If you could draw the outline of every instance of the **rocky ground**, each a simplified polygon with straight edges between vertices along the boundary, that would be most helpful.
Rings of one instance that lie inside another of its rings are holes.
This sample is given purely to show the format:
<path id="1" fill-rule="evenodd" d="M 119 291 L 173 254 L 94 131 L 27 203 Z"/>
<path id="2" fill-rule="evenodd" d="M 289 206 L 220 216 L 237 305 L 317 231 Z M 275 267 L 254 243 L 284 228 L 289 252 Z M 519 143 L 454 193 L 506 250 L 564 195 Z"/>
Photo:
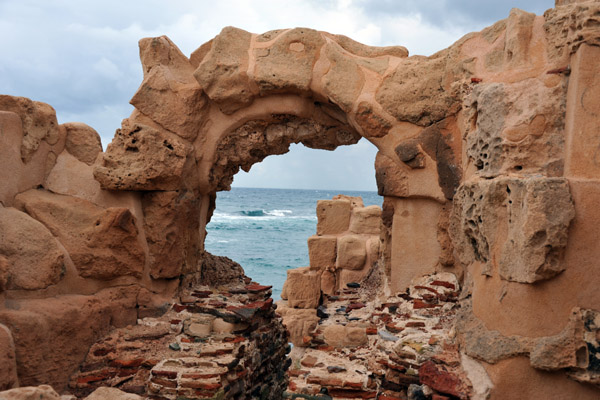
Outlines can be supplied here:
<path id="1" fill-rule="evenodd" d="M 459 286 L 454 274 L 442 273 L 418 279 L 406 293 L 380 300 L 372 300 L 372 294 L 355 284 L 351 284 L 337 296 L 327 296 L 317 311 L 320 318 L 317 328 L 310 335 L 302 338 L 306 347 L 295 346 L 291 355 L 293 362 L 288 373 L 290 377 L 289 387 L 284 396 L 291 399 L 436 399 L 469 399 L 469 382 L 461 368 L 461 357 L 453 341 L 453 323 L 458 304 Z"/>

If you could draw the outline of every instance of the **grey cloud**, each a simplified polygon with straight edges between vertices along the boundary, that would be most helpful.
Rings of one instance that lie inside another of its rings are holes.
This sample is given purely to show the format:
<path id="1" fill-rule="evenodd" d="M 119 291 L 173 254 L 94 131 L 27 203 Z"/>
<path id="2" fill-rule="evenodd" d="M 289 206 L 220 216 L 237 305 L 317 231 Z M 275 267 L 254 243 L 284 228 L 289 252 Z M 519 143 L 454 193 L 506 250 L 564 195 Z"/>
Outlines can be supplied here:
<path id="1" fill-rule="evenodd" d="M 511 8 L 519 8 L 541 15 L 545 10 L 554 6 L 554 0 L 528 0 L 527 2 L 515 0 L 496 1 L 466 0 L 405 0 L 401 1 L 393 0 L 359 0 L 358 3 L 365 13 L 377 18 L 395 16 L 405 14 L 419 14 L 423 17 L 424 21 L 436 26 L 463 25 L 483 27 L 504 18 L 508 17 Z"/>

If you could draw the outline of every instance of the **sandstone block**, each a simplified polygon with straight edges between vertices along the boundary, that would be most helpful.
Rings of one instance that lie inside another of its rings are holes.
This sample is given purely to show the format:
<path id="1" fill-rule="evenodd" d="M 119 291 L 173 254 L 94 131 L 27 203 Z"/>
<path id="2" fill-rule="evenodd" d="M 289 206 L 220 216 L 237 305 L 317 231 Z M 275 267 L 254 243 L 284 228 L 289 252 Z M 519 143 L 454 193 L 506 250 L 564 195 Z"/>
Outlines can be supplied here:
<path id="1" fill-rule="evenodd" d="M 116 326 L 120 327 L 135 324 L 137 315 L 136 304 L 137 288 L 131 286 L 127 287 L 105 289 L 91 296 L 75 295 L 66 295 L 42 299 L 26 300 L 15 300 L 13 309 L 0 309 L 0 323 L 5 325 L 13 332 L 19 332 L 13 336 L 18 363 L 20 384 L 24 386 L 37 385 L 44 383 L 50 384 L 59 391 L 63 391 L 70 377 L 83 361 L 91 345 Z"/>
<path id="2" fill-rule="evenodd" d="M 383 212 L 379 206 L 374 205 L 366 207 L 353 209 L 350 224 L 350 231 L 359 234 L 367 234 L 380 235 L 381 213 Z"/>
<path id="3" fill-rule="evenodd" d="M 550 176 L 562 176 L 564 160 L 563 150 L 564 142 L 563 133 L 560 127 L 564 125 L 566 85 L 563 83 L 548 87 L 542 81 L 530 79 L 510 84 L 500 83 L 483 84 L 476 87 L 470 97 L 471 108 L 477 111 L 472 122 L 473 128 L 468 129 L 466 137 L 467 154 L 478 175 L 489 178 L 505 173 L 529 174 L 540 173 Z M 522 110 L 518 113 L 511 112 L 512 108 Z"/>
<path id="4" fill-rule="evenodd" d="M 189 143 L 174 134 L 124 119 L 121 129 L 117 131 L 113 140 L 96 163 L 94 169 L 94 176 L 104 189 L 117 190 L 176 190 L 183 186 L 182 180 L 186 171 L 186 163 L 192 147 Z"/>
<path id="5" fill-rule="evenodd" d="M 456 100 L 449 91 L 445 90 L 447 76 L 445 76 L 447 57 L 439 55 L 425 59 L 411 58 L 404 59 L 399 65 L 394 72 L 386 76 L 376 94 L 376 101 L 382 105 L 384 109 L 398 120 L 425 126 L 442 119 L 450 112 Z"/>
<path id="6" fill-rule="evenodd" d="M 22 158 L 22 144 L 26 133 L 23 127 L 32 122 L 32 113 L 35 114 L 35 106 L 28 107 L 25 111 L 14 110 L 16 112 L 2 111 L 3 107 L 0 103 L 0 171 L 2 171 L 2 183 L 0 187 L 0 202 L 5 206 L 12 206 L 14 197 L 18 193 L 38 186 L 43 183 L 44 179 L 56 161 L 56 155 L 62 152 L 64 144 L 65 129 L 57 129 L 59 137 L 57 141 L 50 140 L 56 144 L 50 145 L 47 140 L 41 140 L 39 144 L 26 150 L 27 156 L 27 163 Z M 50 124 L 52 120 L 42 120 L 36 122 Z M 42 130 L 46 128 L 53 130 L 48 126 L 42 126 L 34 129 Z M 21 118 L 26 119 L 24 123 Z M 19 111 L 24 116 L 20 116 Z"/>
<path id="7" fill-rule="evenodd" d="M 324 270 L 321 275 L 321 291 L 325 294 L 330 295 L 334 295 L 337 288 L 336 276 L 333 272 L 328 270 Z"/>
<path id="8" fill-rule="evenodd" d="M 102 153 L 102 146 L 99 134 L 91 127 L 83 123 L 75 122 L 62 124 L 66 131 L 66 137 L 65 148 L 68 152 L 79 160 L 89 165 L 92 165 L 101 151 Z"/>
<path id="9" fill-rule="evenodd" d="M 378 57 L 386 55 L 400 58 L 404 58 L 408 57 L 408 50 L 403 46 L 385 46 L 381 47 L 377 46 L 369 46 L 363 44 L 343 35 L 338 34 L 336 35 L 327 35 L 330 37 L 343 48 L 347 51 L 360 57 L 368 58 L 369 57 Z"/>
<path id="10" fill-rule="evenodd" d="M 597 152 L 600 147 L 600 140 L 595 130 L 600 112 L 600 78 L 595 67 L 596 63 L 600 56 L 600 49 L 596 46 L 583 44 L 576 53 L 572 66 L 573 71 L 569 79 L 569 84 L 567 102 L 566 126 L 565 163 L 565 175 L 569 177 L 596 179 L 600 176 L 600 169 Z"/>
<path id="11" fill-rule="evenodd" d="M 352 209 L 357 208 L 364 207 L 364 204 L 361 196 L 350 196 L 342 194 L 339 194 L 332 197 L 332 200 L 345 200 L 350 201 Z"/>
<path id="12" fill-rule="evenodd" d="M 236 327 L 236 324 L 231 323 L 227 322 L 221 318 L 216 318 L 212 321 L 211 330 L 213 332 L 219 334 L 225 333 L 228 334 L 233 332 L 240 327 Z"/>
<path id="13" fill-rule="evenodd" d="M 200 338 L 206 337 L 210 335 L 212 330 L 212 324 L 216 317 L 211 315 L 205 314 L 201 314 L 199 315 L 195 315 L 190 318 L 185 320 L 183 329 L 186 334 L 192 336 Z"/>
<path id="14" fill-rule="evenodd" d="M 277 303 L 277 308 L 276 312 L 282 317 L 282 321 L 289 334 L 289 340 L 295 346 L 304 347 L 308 345 L 303 341 L 303 337 L 308 336 L 317 327 L 319 319 L 314 309 L 299 309 L 288 307 L 287 303 L 281 301 Z"/>
<path id="15" fill-rule="evenodd" d="M 49 385 L 42 385 L 38 386 L 33 386 L 21 387 L 5 391 L 0 393 L 0 398 L 3 400 L 61 400 L 61 396 Z"/>
<path id="16" fill-rule="evenodd" d="M 359 95 L 364 84 L 365 79 L 364 75 L 355 59 L 345 54 L 341 48 L 335 44 L 329 43 L 324 48 L 325 54 L 331 64 L 330 68 L 322 78 L 324 87 L 324 91 L 328 97 L 334 101 L 343 111 L 347 113 L 351 111 L 355 101 Z"/>
<path id="17" fill-rule="evenodd" d="M 372 105 L 367 102 L 363 101 L 358 106 L 355 116 L 356 121 L 362 129 L 364 135 L 368 138 L 378 138 L 386 136 L 392 127 L 392 124 L 383 116 L 374 109 Z"/>
<path id="18" fill-rule="evenodd" d="M 289 307 L 306 309 L 313 308 L 318 308 L 321 293 L 320 286 L 320 272 L 316 271 L 311 271 L 309 266 L 287 270 L 286 291 L 286 295 Z"/>
<path id="19" fill-rule="evenodd" d="M 310 268 L 320 270 L 328 268 L 333 268 L 335 265 L 336 255 L 337 237 L 333 236 L 320 236 L 314 235 L 308 238 L 308 249 L 310 264 Z"/>
<path id="20" fill-rule="evenodd" d="M 147 38 L 139 40 L 140 56 L 144 71 L 144 80 L 130 102 L 138 110 L 165 129 L 183 138 L 191 141 L 195 139 L 205 120 L 207 109 L 207 101 L 198 82 L 193 75 L 194 69 L 188 59 L 167 36 L 152 38 Z"/>
<path id="21" fill-rule="evenodd" d="M 256 61 L 254 72 L 254 78 L 259 87 L 261 95 L 276 92 L 286 91 L 291 92 L 308 92 L 312 78 L 312 69 L 321 48 L 325 42 L 320 33 L 314 30 L 306 28 L 296 28 L 279 35 L 267 49 L 261 48 L 253 50 Z"/>
<path id="22" fill-rule="evenodd" d="M 150 192 L 143 195 L 142 200 L 142 206 L 144 217 L 144 229 L 149 248 L 150 274 L 155 279 L 176 277 L 183 273 L 191 272 L 196 270 L 200 253 L 199 244 L 200 224 L 200 196 L 185 190 L 171 191 Z"/>
<path id="23" fill-rule="evenodd" d="M 497 263 L 501 279 L 524 283 L 529 283 L 553 277 L 566 268 L 561 260 L 563 250 L 567 244 L 568 228 L 575 215 L 573 203 L 567 181 L 562 178 L 541 178 L 537 177 L 524 179 L 503 177 L 497 179 L 473 182 L 463 185 L 455 197 L 454 208 L 451 224 L 452 239 L 461 260 L 465 265 L 479 260 L 487 265 L 483 273 L 489 274 L 493 269 L 492 263 Z M 507 232 L 508 239 L 501 236 L 499 232 Z M 494 254 L 493 249 L 500 249 Z"/>
<path id="24" fill-rule="evenodd" d="M 350 221 L 351 209 L 351 202 L 347 200 L 319 200 L 317 203 L 317 216 L 318 220 L 317 227 L 317 235 L 334 234 L 342 233 L 348 230 Z"/>
<path id="25" fill-rule="evenodd" d="M 407 171 L 394 162 L 392 159 L 378 152 L 375 161 L 376 179 L 379 195 L 384 196 L 407 197 L 409 193 Z"/>
<path id="26" fill-rule="evenodd" d="M 213 39 L 211 47 L 194 73 L 195 78 L 211 100 L 217 103 L 224 113 L 230 114 L 250 104 L 254 98 L 250 90 L 249 78 L 247 73 L 248 65 L 248 51 L 252 34 L 243 30 L 231 27 L 226 27 Z"/>
<path id="27" fill-rule="evenodd" d="M 29 290 L 42 289 L 59 282 L 65 272 L 64 255 L 56 240 L 44 225 L 22 212 L 12 208 L 6 208 L 0 207 L 0 255 L 3 259 L 4 277 L 6 289 L 25 289 Z"/>
<path id="28" fill-rule="evenodd" d="M 85 200 L 68 196 L 58 195 L 41 190 L 31 190 L 17 196 L 16 203 L 30 215 L 46 226 L 60 241 L 67 250 L 81 276 L 91 278 L 108 280 L 124 275 L 140 276 L 144 266 L 145 255 L 142 247 L 138 240 L 138 231 L 135 223 L 135 219 L 128 208 L 109 208 L 105 209 Z"/>
<path id="29" fill-rule="evenodd" d="M 34 154 L 43 142 L 52 145 L 59 143 L 61 133 L 58 126 L 55 110 L 48 104 L 31 100 L 27 98 L 4 95 L 0 95 L 0 111 L 6 111 L 13 112 L 20 116 L 22 122 L 23 136 L 21 146 L 21 158 L 25 164 L 32 160 Z"/>
<path id="30" fill-rule="evenodd" d="M 6 390 L 20 386 L 19 385 L 16 358 L 15 347 L 12 335 L 9 329 L 4 325 L 0 324 L 0 363 L 3 367 L 0 370 L 0 392 Z"/>
<path id="31" fill-rule="evenodd" d="M 356 235 L 345 235 L 338 238 L 337 248 L 338 248 L 336 264 L 336 268 L 341 269 L 360 270 L 364 267 L 366 259 L 366 246 L 365 239 Z"/>
<path id="32" fill-rule="evenodd" d="M 365 328 L 336 325 L 329 325 L 323 329 L 323 335 L 325 342 L 329 345 L 337 348 L 344 347 L 355 347 L 364 345 L 367 343 L 368 339 Z"/>

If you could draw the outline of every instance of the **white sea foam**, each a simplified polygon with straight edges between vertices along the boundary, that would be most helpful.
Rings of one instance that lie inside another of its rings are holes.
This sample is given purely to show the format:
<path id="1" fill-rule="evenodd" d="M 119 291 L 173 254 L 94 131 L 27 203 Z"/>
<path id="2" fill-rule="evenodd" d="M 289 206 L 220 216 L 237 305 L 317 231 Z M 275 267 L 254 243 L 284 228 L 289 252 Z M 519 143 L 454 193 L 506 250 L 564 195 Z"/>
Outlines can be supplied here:
<path id="1" fill-rule="evenodd" d="M 215 212 L 211 218 L 211 222 L 243 221 L 270 221 L 282 218 L 289 219 L 308 220 L 312 221 L 317 219 L 315 215 L 294 215 L 292 210 L 283 209 L 270 210 L 272 211 L 260 210 L 244 210 L 234 214 Z"/>

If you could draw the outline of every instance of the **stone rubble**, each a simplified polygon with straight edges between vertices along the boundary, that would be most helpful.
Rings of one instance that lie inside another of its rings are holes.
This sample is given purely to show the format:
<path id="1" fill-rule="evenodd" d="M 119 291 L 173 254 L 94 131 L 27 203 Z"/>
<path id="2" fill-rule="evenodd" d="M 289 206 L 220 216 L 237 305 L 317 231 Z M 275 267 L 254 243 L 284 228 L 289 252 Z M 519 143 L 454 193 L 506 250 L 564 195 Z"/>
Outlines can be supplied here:
<path id="1" fill-rule="evenodd" d="M 92 346 L 79 372 L 71 378 L 68 389 L 80 399 L 97 388 L 107 386 L 118 388 L 125 392 L 141 395 L 153 400 L 210 399 L 280 399 L 287 383 L 285 372 L 289 365 L 289 360 L 286 356 L 289 351 L 287 334 L 275 315 L 270 286 L 262 286 L 250 281 L 248 277 L 247 284 L 229 284 L 216 287 L 198 286 L 180 297 L 165 314 L 157 318 L 148 317 L 138 321 L 137 325 L 115 330 Z"/>
<path id="2" fill-rule="evenodd" d="M 284 398 L 328 399 L 415 399 L 420 397 L 408 396 L 417 386 L 439 399 L 448 398 L 467 399 L 470 392 L 470 383 L 461 367 L 460 353 L 453 340 L 453 326 L 460 288 L 456 277 L 450 273 L 439 273 L 417 279 L 407 292 L 381 299 L 373 298 L 373 294 L 355 284 L 331 296 L 324 296 L 323 305 L 319 307 L 320 318 L 314 330 L 302 338 L 302 346 L 295 346 L 291 352 L 292 364 L 289 371 L 290 382 Z M 287 303 L 283 301 L 277 306 L 285 308 Z"/>

